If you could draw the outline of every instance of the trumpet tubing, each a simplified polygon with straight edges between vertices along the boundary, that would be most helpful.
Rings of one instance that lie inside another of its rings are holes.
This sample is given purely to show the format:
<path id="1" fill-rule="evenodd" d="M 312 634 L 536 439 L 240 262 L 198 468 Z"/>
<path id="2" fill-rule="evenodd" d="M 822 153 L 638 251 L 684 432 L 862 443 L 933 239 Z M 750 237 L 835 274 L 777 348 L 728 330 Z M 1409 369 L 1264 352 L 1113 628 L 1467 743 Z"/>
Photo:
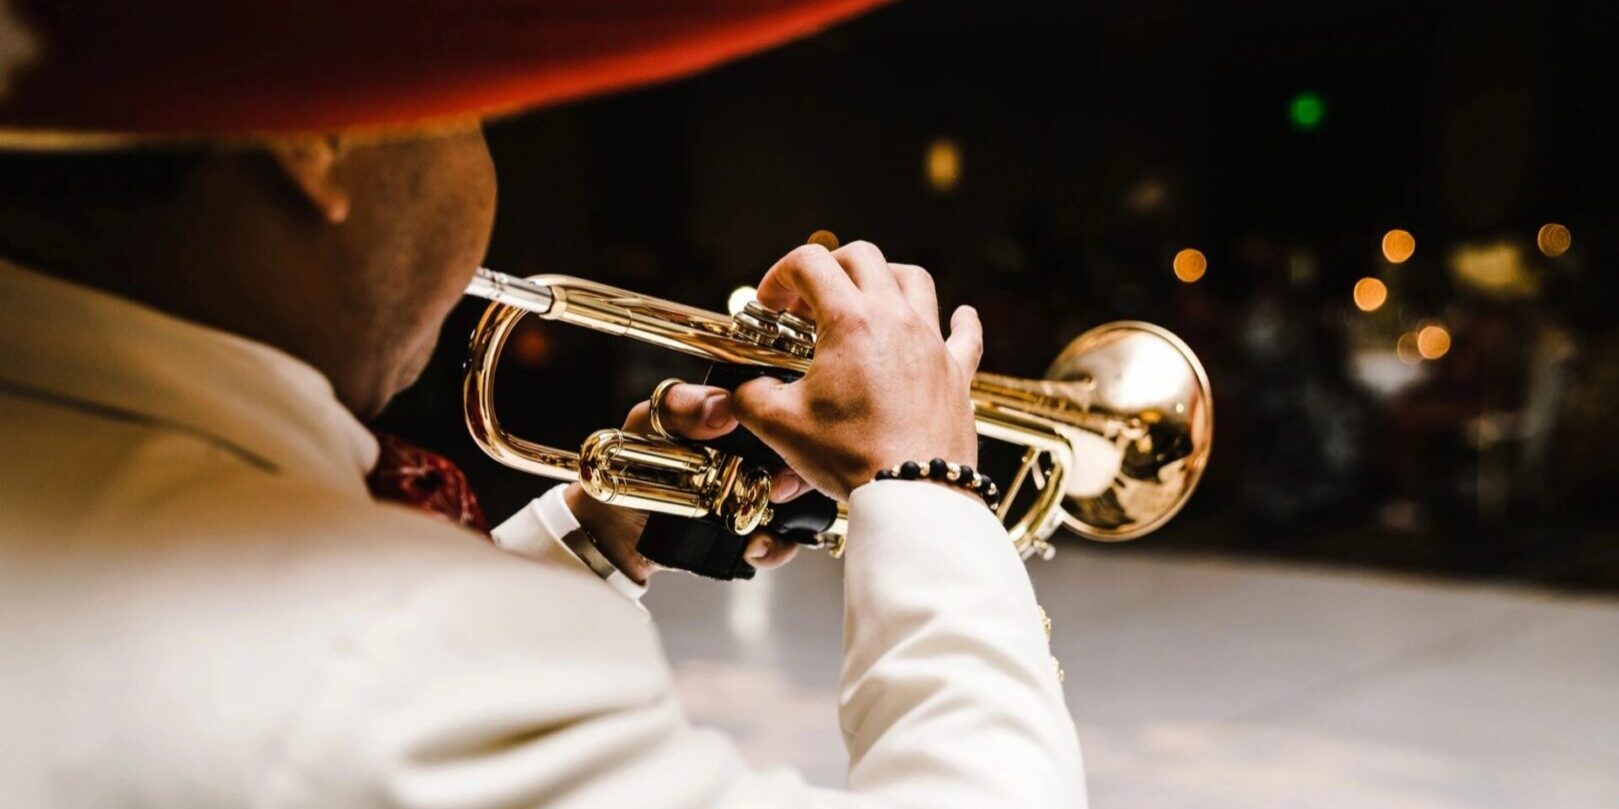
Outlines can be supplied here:
<path id="1" fill-rule="evenodd" d="M 1041 380 L 978 373 L 971 390 L 979 434 L 1024 447 L 1023 459 L 1002 500 L 1000 516 L 1021 555 L 1050 556 L 1049 537 L 1060 527 L 1102 542 L 1133 539 L 1160 527 L 1185 504 L 1207 464 L 1214 427 L 1208 376 L 1191 350 L 1172 333 L 1146 322 L 1116 322 L 1083 333 L 1062 351 Z M 493 301 L 473 334 L 463 386 L 464 411 L 473 439 L 495 460 L 517 469 L 560 480 L 580 481 L 590 495 L 606 502 L 684 517 L 717 519 L 736 533 L 747 533 L 770 521 L 769 475 L 713 448 L 610 429 L 593 433 L 579 453 L 542 444 L 505 432 L 492 405 L 495 370 L 504 344 L 520 317 L 532 315 L 656 345 L 715 362 L 803 372 L 814 357 L 814 323 L 751 304 L 736 316 L 727 316 L 572 277 L 549 274 L 520 279 L 481 268 L 466 293 Z M 823 537 L 828 546 L 839 549 L 844 524 L 840 516 Z M 1030 498 L 1017 496 L 1024 486 L 1033 487 Z M 1029 502 L 1015 514 L 1015 502 Z"/>

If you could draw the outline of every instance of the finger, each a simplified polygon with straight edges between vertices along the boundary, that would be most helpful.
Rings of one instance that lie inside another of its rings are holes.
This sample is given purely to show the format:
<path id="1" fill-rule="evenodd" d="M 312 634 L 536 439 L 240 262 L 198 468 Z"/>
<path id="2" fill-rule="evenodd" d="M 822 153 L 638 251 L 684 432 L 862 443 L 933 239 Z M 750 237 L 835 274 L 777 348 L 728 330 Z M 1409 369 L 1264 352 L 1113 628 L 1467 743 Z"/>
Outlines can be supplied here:
<path id="1" fill-rule="evenodd" d="M 757 569 L 769 569 L 781 566 L 789 561 L 796 555 L 798 548 L 796 543 L 764 533 L 756 533 L 750 537 L 744 558 Z"/>
<path id="2" fill-rule="evenodd" d="M 796 383 L 790 383 L 771 377 L 759 377 L 744 383 L 735 390 L 731 397 L 732 410 L 737 419 L 753 433 L 769 444 L 773 437 L 780 436 L 793 425 L 800 422 L 801 404 Z"/>
<path id="3" fill-rule="evenodd" d="M 940 332 L 940 315 L 935 286 L 931 275 L 920 266 L 907 264 L 890 264 L 890 269 L 899 285 L 900 291 L 912 308 L 930 324 L 936 333 Z"/>
<path id="4" fill-rule="evenodd" d="M 983 340 L 982 327 L 976 310 L 968 306 L 961 306 L 956 309 L 951 319 L 951 333 L 946 342 L 946 347 L 961 368 L 969 374 L 976 373 L 983 352 Z"/>
<path id="5" fill-rule="evenodd" d="M 724 389 L 700 385 L 682 383 L 670 387 L 665 393 L 661 402 L 660 420 L 665 429 L 676 435 L 696 440 L 709 440 L 730 433 L 738 423 L 732 411 L 731 395 Z M 625 424 L 625 429 L 645 434 L 651 432 L 650 403 L 644 401 L 633 408 Z"/>
<path id="6" fill-rule="evenodd" d="M 811 487 L 795 472 L 789 468 L 783 468 L 776 473 L 772 482 L 771 503 L 781 503 L 791 501 L 808 492 Z"/>
<path id="7" fill-rule="evenodd" d="M 774 310 L 788 310 L 813 319 L 827 319 L 848 311 L 858 305 L 861 294 L 840 263 L 821 245 L 805 245 L 795 249 L 768 270 L 759 285 L 756 298 L 761 305 Z"/>
<path id="8" fill-rule="evenodd" d="M 832 252 L 833 256 L 861 291 L 871 295 L 890 296 L 898 293 L 899 287 L 886 259 L 876 246 L 866 241 L 855 241 Z"/>

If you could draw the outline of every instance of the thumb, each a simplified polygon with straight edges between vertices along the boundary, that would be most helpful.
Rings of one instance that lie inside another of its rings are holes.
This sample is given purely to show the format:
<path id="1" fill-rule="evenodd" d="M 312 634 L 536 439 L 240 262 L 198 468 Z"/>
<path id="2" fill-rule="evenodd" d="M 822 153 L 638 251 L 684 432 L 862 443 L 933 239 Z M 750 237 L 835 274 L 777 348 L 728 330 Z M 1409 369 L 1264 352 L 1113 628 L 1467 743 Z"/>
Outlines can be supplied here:
<path id="1" fill-rule="evenodd" d="M 750 380 L 737 387 L 732 396 L 732 411 L 739 421 L 749 430 L 762 438 L 767 438 L 781 432 L 780 427 L 793 421 L 799 412 L 797 391 L 793 383 L 789 383 L 773 377 L 765 376 Z"/>
<path id="2" fill-rule="evenodd" d="M 976 310 L 968 306 L 961 306 L 955 310 L 950 323 L 951 331 L 945 345 L 963 371 L 970 375 L 976 373 L 983 351 L 983 339 L 982 326 Z"/>

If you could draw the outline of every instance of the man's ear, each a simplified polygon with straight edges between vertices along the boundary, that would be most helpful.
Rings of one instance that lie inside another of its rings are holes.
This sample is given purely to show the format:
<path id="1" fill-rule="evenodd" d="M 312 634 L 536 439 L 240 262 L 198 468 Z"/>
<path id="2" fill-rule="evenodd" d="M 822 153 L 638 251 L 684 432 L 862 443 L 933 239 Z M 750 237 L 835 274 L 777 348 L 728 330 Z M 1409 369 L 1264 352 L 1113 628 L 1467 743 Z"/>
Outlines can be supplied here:
<path id="1" fill-rule="evenodd" d="M 350 207 L 349 191 L 338 175 L 337 168 L 343 156 L 342 144 L 336 136 L 310 136 L 308 137 L 280 139 L 269 144 L 268 150 L 282 172 L 302 196 L 321 217 L 330 224 L 339 224 L 346 220 Z"/>

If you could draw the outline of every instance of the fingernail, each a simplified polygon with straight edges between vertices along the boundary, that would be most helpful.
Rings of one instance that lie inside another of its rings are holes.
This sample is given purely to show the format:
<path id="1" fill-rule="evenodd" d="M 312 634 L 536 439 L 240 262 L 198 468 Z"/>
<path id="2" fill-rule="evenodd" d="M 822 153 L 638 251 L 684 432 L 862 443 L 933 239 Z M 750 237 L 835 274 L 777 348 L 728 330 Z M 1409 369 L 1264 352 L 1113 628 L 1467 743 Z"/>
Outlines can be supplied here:
<path id="1" fill-rule="evenodd" d="M 723 393 L 717 393 L 706 397 L 702 405 L 702 413 L 704 424 L 711 428 L 719 428 L 725 426 L 731 419 L 729 396 Z"/>
<path id="2" fill-rule="evenodd" d="M 775 480 L 771 499 L 776 502 L 783 502 L 792 498 L 799 492 L 802 485 L 801 481 L 795 474 L 782 474 Z"/>

